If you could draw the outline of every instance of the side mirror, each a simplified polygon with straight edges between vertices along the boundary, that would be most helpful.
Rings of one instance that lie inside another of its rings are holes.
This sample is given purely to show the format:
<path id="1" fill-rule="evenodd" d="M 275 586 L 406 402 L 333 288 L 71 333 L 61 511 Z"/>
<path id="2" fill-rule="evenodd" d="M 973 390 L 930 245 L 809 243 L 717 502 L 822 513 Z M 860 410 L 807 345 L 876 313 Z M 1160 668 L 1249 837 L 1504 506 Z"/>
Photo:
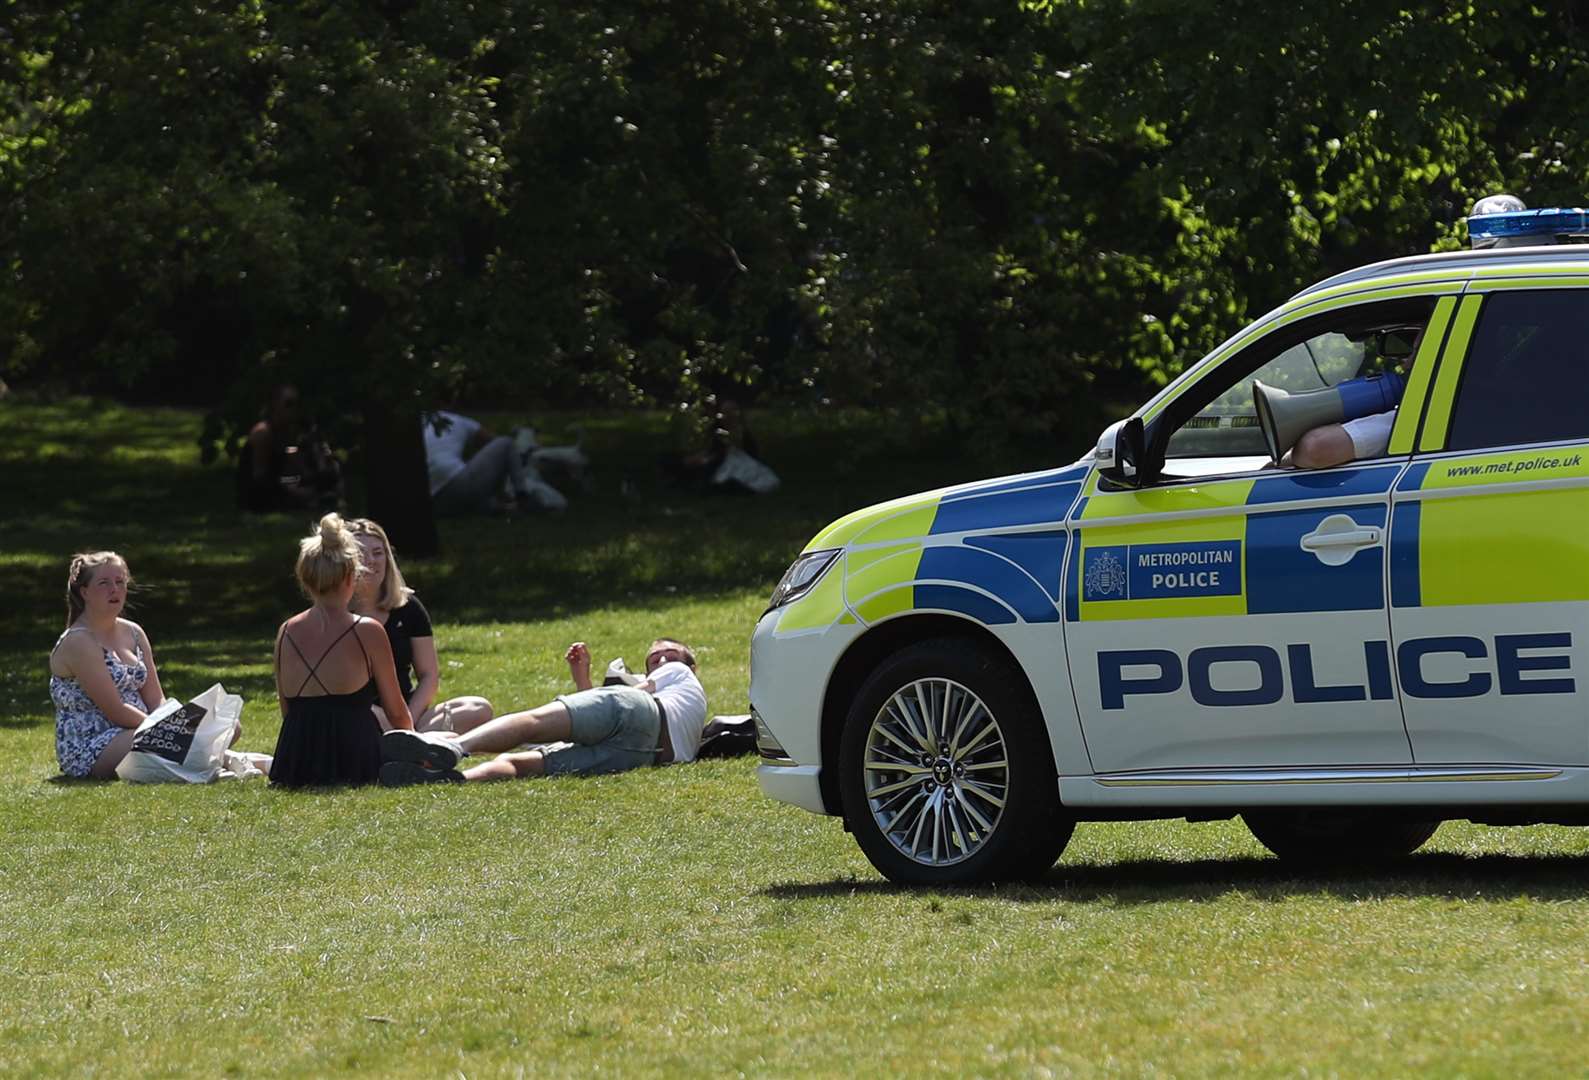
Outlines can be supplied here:
<path id="1" fill-rule="evenodd" d="M 1102 475 L 1111 482 L 1136 488 L 1141 482 L 1141 467 L 1144 457 L 1144 428 L 1140 418 L 1133 417 L 1112 424 L 1100 435 L 1095 451 L 1094 458 Z"/>

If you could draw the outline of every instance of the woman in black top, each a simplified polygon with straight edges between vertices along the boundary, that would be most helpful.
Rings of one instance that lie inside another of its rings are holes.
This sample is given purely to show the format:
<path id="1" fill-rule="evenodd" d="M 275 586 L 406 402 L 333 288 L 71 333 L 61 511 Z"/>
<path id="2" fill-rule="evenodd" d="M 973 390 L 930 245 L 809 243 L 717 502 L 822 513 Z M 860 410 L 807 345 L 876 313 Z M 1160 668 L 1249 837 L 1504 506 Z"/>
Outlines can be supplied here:
<path id="1" fill-rule="evenodd" d="M 357 539 L 364 569 L 358 580 L 349 607 L 352 612 L 369 617 L 384 625 L 391 647 L 402 695 L 415 721 L 415 730 L 462 733 L 493 719 L 492 703 L 480 696 L 463 696 L 435 703 L 439 682 L 439 664 L 429 614 L 404 580 L 384 530 L 377 522 L 363 518 L 349 521 L 349 529 Z"/>

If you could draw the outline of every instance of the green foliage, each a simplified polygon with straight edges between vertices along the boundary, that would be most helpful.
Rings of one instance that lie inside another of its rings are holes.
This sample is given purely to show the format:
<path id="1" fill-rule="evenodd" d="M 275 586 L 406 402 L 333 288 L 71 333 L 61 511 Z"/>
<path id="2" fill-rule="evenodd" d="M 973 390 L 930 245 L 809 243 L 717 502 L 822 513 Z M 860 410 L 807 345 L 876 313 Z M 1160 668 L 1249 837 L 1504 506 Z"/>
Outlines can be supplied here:
<path id="1" fill-rule="evenodd" d="M 312 382 L 332 406 L 353 407 L 373 394 L 403 398 L 425 383 L 436 343 L 450 337 L 455 320 L 469 315 L 457 248 L 460 234 L 487 213 L 499 186 L 500 160 L 478 80 L 436 62 L 429 49 L 398 36 L 384 17 L 309 4 L 250 4 L 227 9 L 131 3 L 71 6 L 36 78 L 58 97 L 86 103 L 52 129 L 53 167 L 10 208 L 19 283 L 32 317 L 11 331 L 30 337 L 40 358 L 82 378 L 102 374 L 217 404 L 227 399 L 241 424 L 274 381 Z"/>
<path id="2" fill-rule="evenodd" d="M 308 383 L 330 416 L 469 395 L 536 408 L 582 400 L 690 407 L 712 396 L 888 404 L 910 412 L 949 410 L 964 443 L 990 452 L 1023 436 L 1085 443 L 1099 424 L 1301 284 L 1360 262 L 1461 244 L 1461 220 L 1476 196 L 1508 188 L 1536 204 L 1582 202 L 1589 177 L 1581 99 L 1589 84 L 1589 19 L 1578 5 L 1325 2 L 1281 14 L 1253 0 L 1074 0 L 1041 4 L 779 0 L 695 0 L 603 10 L 511 0 L 330 5 L 274 0 L 215 7 L 12 0 L 0 42 L 0 229 L 0 377 L 123 384 L 217 406 L 239 427 L 274 380 Z"/>

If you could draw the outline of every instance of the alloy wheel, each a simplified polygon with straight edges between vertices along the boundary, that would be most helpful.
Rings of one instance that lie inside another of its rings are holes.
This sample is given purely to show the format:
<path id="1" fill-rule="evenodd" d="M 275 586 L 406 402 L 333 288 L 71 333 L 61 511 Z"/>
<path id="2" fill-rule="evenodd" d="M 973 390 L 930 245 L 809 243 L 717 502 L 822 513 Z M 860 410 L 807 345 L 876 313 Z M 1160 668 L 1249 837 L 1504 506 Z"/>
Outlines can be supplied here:
<path id="1" fill-rule="evenodd" d="M 951 679 L 929 678 L 910 682 L 890 695 L 871 723 L 865 747 L 864 783 L 869 809 L 879 829 L 900 853 L 922 866 L 943 866 L 960 862 L 976 854 L 994 833 L 1007 803 L 1009 764 L 1004 732 L 978 695 Z"/>

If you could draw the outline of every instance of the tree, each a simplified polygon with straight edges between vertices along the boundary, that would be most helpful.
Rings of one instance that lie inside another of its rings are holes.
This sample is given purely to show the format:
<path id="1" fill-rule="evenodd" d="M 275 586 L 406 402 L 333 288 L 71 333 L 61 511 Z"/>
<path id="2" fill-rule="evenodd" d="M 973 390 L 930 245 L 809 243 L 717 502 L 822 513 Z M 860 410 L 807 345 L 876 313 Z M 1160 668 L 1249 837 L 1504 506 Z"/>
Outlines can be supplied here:
<path id="1" fill-rule="evenodd" d="M 361 432 L 372 511 L 416 555 L 436 546 L 422 475 L 417 406 L 447 392 L 450 371 L 436 356 L 448 347 L 454 324 L 474 314 L 470 278 L 480 276 L 483 259 L 465 243 L 494 214 L 502 167 L 483 87 L 464 67 L 440 62 L 426 46 L 403 38 L 384 14 L 316 4 L 248 4 L 225 10 L 132 3 L 72 6 L 53 19 L 22 13 L 38 37 L 27 49 L 39 77 L 27 86 L 37 100 L 70 102 L 56 111 L 49 148 L 4 219 L 23 303 L 13 309 L 12 341 L 25 343 L 11 365 L 46 363 L 112 373 L 126 382 L 198 381 L 240 432 L 274 383 L 299 382 L 346 437 Z"/>

